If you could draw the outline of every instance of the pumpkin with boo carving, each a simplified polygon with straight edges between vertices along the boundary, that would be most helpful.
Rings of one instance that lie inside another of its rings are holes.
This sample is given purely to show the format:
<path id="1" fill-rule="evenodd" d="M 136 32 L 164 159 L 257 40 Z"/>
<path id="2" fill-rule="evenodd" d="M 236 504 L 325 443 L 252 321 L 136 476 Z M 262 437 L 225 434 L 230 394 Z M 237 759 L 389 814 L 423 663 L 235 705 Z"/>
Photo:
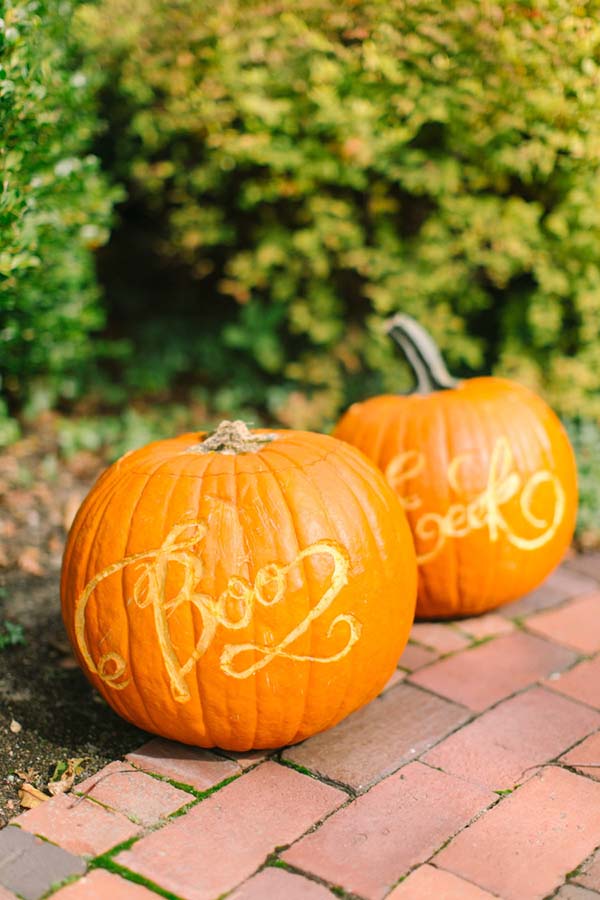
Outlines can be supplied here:
<path id="1" fill-rule="evenodd" d="M 95 687 L 121 716 L 148 731 L 189 744 L 240 751 L 275 747 L 298 741 L 333 725 L 377 695 L 390 677 L 407 640 L 415 611 L 416 563 L 412 538 L 400 503 L 379 472 L 361 453 L 334 438 L 310 433 L 250 431 L 240 422 L 222 424 L 213 435 L 191 434 L 151 444 L 118 460 L 96 483 L 80 509 L 71 530 L 64 557 L 61 590 L 64 622 L 79 662 Z"/>
<path id="2" fill-rule="evenodd" d="M 353 405 L 340 420 L 334 434 L 365 452 L 382 470 L 404 505 L 414 537 L 419 571 L 417 618 L 442 618 L 479 614 L 523 595 L 538 585 L 559 563 L 573 536 L 577 504 L 577 486 L 574 454 L 562 424 L 543 400 L 518 383 L 496 377 L 480 377 L 458 382 L 450 376 L 430 335 L 410 316 L 399 314 L 390 321 L 388 331 L 405 353 L 417 378 L 416 390 L 410 394 L 377 396 Z"/>

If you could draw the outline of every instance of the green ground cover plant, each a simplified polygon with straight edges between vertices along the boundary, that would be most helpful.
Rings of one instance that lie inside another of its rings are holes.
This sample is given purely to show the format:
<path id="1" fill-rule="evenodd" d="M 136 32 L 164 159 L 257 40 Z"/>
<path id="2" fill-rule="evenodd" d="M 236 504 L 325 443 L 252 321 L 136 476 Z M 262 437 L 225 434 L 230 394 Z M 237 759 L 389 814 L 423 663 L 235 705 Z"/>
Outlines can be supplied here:
<path id="1" fill-rule="evenodd" d="M 25 644 L 24 628 L 19 624 L 6 620 L 0 621 L 0 651 L 6 648 Z"/>

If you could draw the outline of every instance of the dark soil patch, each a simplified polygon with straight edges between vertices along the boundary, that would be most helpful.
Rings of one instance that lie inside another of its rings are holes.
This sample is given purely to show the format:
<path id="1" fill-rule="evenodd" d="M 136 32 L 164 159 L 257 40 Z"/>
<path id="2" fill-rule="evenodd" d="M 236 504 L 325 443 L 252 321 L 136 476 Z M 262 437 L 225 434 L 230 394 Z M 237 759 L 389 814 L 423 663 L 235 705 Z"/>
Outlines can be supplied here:
<path id="1" fill-rule="evenodd" d="M 0 650 L 0 826 L 20 811 L 18 791 L 23 779 L 14 773 L 31 771 L 28 781 L 43 790 L 59 762 L 84 757 L 82 778 L 144 742 L 145 734 L 115 715 L 87 681 L 69 653 L 59 609 L 58 580 L 56 575 L 44 579 L 13 576 L 5 580 L 5 618 L 24 625 L 26 644 Z M 22 727 L 19 733 L 12 733 L 9 724 L 15 719 Z"/>
<path id="2" fill-rule="evenodd" d="M 85 758 L 78 781 L 143 743 L 147 735 L 116 716 L 87 681 L 72 656 L 61 620 L 59 593 L 60 563 L 66 532 L 78 504 L 103 466 L 103 460 L 86 453 L 66 462 L 58 459 L 51 433 L 40 434 L 18 443 L 0 458 L 0 631 L 6 620 L 23 627 L 25 644 L 0 648 L 0 827 L 21 811 L 18 792 L 24 779 L 43 791 L 58 764 L 73 758 Z M 16 733 L 9 728 L 14 719 L 22 728 Z M 16 772 L 27 773 L 26 780 Z"/>

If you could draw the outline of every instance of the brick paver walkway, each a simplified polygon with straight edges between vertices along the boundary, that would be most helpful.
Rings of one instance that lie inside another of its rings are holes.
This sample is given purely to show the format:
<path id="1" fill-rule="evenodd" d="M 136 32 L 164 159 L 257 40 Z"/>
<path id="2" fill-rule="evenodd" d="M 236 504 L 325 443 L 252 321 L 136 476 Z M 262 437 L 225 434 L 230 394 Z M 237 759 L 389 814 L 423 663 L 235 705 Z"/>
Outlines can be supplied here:
<path id="1" fill-rule="evenodd" d="M 589 764 L 600 763 L 600 555 L 567 561 L 539 590 L 498 612 L 452 624 L 418 623 L 395 675 L 377 700 L 328 732 L 278 752 L 239 755 L 196 750 L 155 738 L 76 787 L 76 795 L 59 796 L 19 816 L 0 833 L 0 900 L 17 896 L 35 900 L 50 893 L 57 900 L 151 900 L 159 896 L 189 900 L 331 900 L 335 897 L 400 900 L 530 900 L 555 896 L 563 900 L 600 900 L 600 769 Z"/>

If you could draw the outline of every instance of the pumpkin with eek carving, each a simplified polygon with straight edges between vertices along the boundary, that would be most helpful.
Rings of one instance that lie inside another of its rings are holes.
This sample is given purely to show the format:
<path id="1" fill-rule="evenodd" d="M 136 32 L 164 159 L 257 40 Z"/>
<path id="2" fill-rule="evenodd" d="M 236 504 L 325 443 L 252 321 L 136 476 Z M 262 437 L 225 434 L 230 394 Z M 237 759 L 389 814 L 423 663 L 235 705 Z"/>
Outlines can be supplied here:
<path id="1" fill-rule="evenodd" d="M 535 588 L 560 562 L 573 536 L 577 503 L 577 481 L 574 455 L 562 423 L 542 399 L 518 383 L 496 377 L 480 377 L 458 382 L 450 376 L 430 335 L 411 317 L 399 314 L 390 321 L 388 331 L 402 348 L 414 370 L 418 385 L 410 395 L 381 395 L 353 405 L 340 420 L 333 434 L 365 452 L 382 470 L 404 506 L 414 536 L 419 568 L 417 618 L 442 618 L 478 614 L 512 600 Z"/>
<path id="2" fill-rule="evenodd" d="M 287 431 L 250 431 L 240 422 L 223 424 L 210 436 L 196 433 L 153 443 L 118 460 L 99 480 L 82 505 L 70 533 L 63 563 L 62 600 L 64 622 L 79 661 L 92 683 L 117 712 L 143 729 L 189 744 L 238 750 L 275 747 L 298 741 L 333 725 L 378 694 L 391 676 L 407 640 L 414 614 L 417 575 L 413 542 L 401 504 L 374 465 L 350 446 L 325 435 Z"/>

